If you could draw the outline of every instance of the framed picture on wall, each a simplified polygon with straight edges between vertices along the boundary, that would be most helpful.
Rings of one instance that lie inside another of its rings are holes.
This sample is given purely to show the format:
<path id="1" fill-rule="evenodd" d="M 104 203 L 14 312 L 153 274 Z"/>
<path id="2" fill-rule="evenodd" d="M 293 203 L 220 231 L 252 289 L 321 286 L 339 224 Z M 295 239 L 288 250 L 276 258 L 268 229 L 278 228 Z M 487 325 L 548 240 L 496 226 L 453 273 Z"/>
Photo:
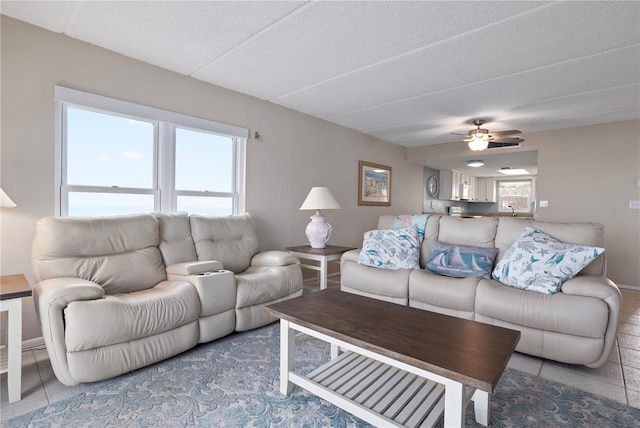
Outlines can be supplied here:
<path id="1" fill-rule="evenodd" d="M 358 205 L 379 206 L 391 206 L 391 179 L 392 167 L 363 161 L 359 161 L 358 199 Z"/>

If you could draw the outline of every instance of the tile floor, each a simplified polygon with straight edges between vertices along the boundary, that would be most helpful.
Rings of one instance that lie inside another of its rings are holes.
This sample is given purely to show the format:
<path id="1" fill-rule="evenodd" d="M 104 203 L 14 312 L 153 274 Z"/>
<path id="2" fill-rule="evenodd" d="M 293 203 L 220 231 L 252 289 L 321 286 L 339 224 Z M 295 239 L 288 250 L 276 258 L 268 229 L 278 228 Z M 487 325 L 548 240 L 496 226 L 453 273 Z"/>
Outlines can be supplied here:
<path id="1" fill-rule="evenodd" d="M 623 307 L 618 336 L 618 343 L 606 364 L 597 369 L 569 365 L 516 353 L 509 362 L 509 367 L 597 394 L 640 408 L 640 291 L 622 290 Z M 23 352 L 22 401 L 8 404 L 5 375 L 3 375 L 0 390 L 0 423 L 55 402 L 77 395 L 87 390 L 95 388 L 96 384 L 83 384 L 73 387 L 67 387 L 56 380 L 45 349 L 33 349 Z M 317 283 L 305 284 L 305 291 L 311 292 L 318 289 Z M 338 283 L 330 281 L 328 286 L 339 287 Z"/>

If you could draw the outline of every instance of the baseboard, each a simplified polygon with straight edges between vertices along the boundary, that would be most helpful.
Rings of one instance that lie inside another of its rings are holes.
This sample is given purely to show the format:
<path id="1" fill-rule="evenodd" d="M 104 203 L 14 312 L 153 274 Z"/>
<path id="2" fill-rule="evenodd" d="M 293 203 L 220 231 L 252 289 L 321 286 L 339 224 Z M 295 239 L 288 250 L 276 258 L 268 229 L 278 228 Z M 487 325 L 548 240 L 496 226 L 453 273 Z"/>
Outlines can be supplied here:
<path id="1" fill-rule="evenodd" d="M 32 339 L 26 340 L 22 342 L 22 351 L 30 350 L 31 349 L 45 346 L 45 343 L 43 337 L 38 337 Z"/>
<path id="2" fill-rule="evenodd" d="M 632 290 L 636 291 L 640 291 L 640 286 L 636 286 L 620 284 L 617 284 L 618 288 Z"/>

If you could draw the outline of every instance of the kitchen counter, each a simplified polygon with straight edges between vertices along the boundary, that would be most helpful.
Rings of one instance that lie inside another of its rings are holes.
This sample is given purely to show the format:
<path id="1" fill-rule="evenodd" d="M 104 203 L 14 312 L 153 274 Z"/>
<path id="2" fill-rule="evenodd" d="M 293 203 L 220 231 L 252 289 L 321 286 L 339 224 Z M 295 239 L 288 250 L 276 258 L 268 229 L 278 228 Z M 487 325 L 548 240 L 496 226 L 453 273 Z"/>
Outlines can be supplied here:
<path id="1" fill-rule="evenodd" d="M 466 218 L 472 218 L 495 217 L 514 217 L 508 213 L 474 213 L 470 212 L 470 213 L 463 212 L 459 217 Z M 518 213 L 515 217 L 520 218 L 533 219 L 533 214 L 529 213 Z M 448 213 L 436 212 L 426 212 L 423 214 L 442 215 L 449 215 Z"/>

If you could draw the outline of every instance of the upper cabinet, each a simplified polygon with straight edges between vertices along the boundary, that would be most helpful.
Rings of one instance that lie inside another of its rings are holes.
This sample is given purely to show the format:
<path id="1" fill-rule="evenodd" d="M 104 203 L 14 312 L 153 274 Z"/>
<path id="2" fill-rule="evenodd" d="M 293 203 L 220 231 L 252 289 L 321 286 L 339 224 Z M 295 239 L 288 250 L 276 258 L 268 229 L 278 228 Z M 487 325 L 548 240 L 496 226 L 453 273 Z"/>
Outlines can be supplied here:
<path id="1" fill-rule="evenodd" d="M 495 179 L 488 177 L 478 177 L 476 180 L 475 197 L 471 202 L 496 202 L 496 184 Z"/>
<path id="2" fill-rule="evenodd" d="M 448 200 L 453 200 L 457 201 L 460 200 L 460 187 L 462 176 L 460 172 L 453 170 L 440 170 L 439 174 L 440 182 L 440 186 L 439 199 Z"/>
<path id="3" fill-rule="evenodd" d="M 495 178 L 475 177 L 467 175 L 455 170 L 439 170 L 439 176 L 440 186 L 439 199 L 446 200 L 455 200 L 453 201 L 467 200 L 470 202 L 496 202 Z"/>

